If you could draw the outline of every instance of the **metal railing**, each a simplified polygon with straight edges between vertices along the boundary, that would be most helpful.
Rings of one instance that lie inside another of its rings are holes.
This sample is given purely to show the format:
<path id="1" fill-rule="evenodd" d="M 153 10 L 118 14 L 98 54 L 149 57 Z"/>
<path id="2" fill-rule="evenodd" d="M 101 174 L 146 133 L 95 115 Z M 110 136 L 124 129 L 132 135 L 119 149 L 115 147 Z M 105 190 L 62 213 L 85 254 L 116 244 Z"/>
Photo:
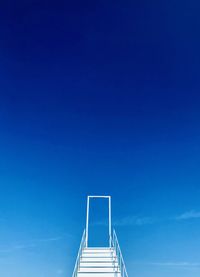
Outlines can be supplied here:
<path id="1" fill-rule="evenodd" d="M 121 277 L 128 277 L 128 275 L 124 261 L 121 251 L 117 237 L 115 230 L 113 230 L 112 243 L 112 247 L 113 247 L 115 252 L 116 252 L 117 261 L 118 261 L 119 268 L 121 275 Z"/>
<path id="2" fill-rule="evenodd" d="M 85 247 L 86 243 L 86 234 L 84 229 L 83 233 L 79 249 L 78 254 L 77 256 L 75 265 L 74 270 L 72 276 L 73 277 L 77 277 L 80 264 L 80 260 L 83 248 Z"/>

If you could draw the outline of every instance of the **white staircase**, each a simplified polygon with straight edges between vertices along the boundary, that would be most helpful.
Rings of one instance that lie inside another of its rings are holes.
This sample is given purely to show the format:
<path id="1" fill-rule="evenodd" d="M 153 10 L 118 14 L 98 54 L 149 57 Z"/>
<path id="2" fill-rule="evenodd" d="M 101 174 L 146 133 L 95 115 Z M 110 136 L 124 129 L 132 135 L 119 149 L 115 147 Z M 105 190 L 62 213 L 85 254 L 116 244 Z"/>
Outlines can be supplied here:
<path id="1" fill-rule="evenodd" d="M 125 265 L 119 245 L 117 237 L 115 231 L 111 232 L 111 200 L 110 196 L 88 196 L 87 207 L 86 230 L 84 230 L 79 250 L 75 265 L 74 270 L 72 277 L 128 277 Z M 109 247 L 88 247 L 88 233 L 89 211 L 89 202 L 90 198 L 109 198 Z"/>
<path id="2" fill-rule="evenodd" d="M 117 260 L 117 256 L 115 252 L 114 248 L 94 248 L 88 247 L 90 248 L 83 248 L 81 257 L 80 258 L 80 262 L 77 276 L 80 277 L 120 277 L 119 265 Z"/>

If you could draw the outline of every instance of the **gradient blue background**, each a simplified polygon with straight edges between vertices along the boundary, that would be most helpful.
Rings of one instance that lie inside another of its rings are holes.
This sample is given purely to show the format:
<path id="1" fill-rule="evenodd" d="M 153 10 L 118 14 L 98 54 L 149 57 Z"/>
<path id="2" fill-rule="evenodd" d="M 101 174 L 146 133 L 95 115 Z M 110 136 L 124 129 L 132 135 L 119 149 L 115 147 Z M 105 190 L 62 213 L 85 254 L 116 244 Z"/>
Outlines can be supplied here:
<path id="1" fill-rule="evenodd" d="M 200 22 L 198 1 L 151 1 L 147 0 L 133 1 L 70 1 L 3 0 L 0 4 L 0 223 L 0 277 L 44 277 L 71 276 L 85 221 L 86 195 L 91 194 L 108 194 L 112 196 L 113 219 L 130 276 L 143 277 L 200 277 L 200 93 Z M 104 229 L 105 205 L 99 218 L 94 216 L 91 230 Z M 102 203 L 97 202 L 93 212 L 97 215 Z"/>

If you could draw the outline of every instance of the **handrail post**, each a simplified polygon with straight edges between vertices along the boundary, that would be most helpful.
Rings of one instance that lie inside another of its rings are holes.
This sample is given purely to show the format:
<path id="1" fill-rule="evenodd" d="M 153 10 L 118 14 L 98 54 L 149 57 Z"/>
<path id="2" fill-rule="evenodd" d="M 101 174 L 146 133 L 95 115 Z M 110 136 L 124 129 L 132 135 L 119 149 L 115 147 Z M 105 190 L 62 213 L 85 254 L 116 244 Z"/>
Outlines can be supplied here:
<path id="1" fill-rule="evenodd" d="M 111 234 L 112 236 L 111 231 L 111 198 L 109 195 L 109 245 L 111 249 L 111 241 L 112 239 Z"/>
<path id="2" fill-rule="evenodd" d="M 88 246 L 88 231 L 89 217 L 89 204 L 90 198 L 88 195 L 87 200 L 87 207 L 86 222 L 86 234 L 85 245 L 87 249 Z"/>

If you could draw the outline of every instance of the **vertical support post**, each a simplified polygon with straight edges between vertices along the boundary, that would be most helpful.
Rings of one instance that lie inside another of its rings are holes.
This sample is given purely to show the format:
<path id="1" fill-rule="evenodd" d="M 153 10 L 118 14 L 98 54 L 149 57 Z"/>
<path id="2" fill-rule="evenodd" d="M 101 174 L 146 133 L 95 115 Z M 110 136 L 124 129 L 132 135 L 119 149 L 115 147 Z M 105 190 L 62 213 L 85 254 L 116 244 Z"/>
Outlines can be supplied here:
<path id="1" fill-rule="evenodd" d="M 87 200 L 87 207 L 86 222 L 86 240 L 85 238 L 86 244 L 85 242 L 86 245 L 84 246 L 88 247 L 88 231 L 89 217 L 89 202 L 90 198 L 88 195 Z"/>
<path id="2" fill-rule="evenodd" d="M 109 195 L 109 246 L 111 249 L 112 243 L 112 234 L 111 231 L 112 233 L 111 228 L 111 198 Z"/>

